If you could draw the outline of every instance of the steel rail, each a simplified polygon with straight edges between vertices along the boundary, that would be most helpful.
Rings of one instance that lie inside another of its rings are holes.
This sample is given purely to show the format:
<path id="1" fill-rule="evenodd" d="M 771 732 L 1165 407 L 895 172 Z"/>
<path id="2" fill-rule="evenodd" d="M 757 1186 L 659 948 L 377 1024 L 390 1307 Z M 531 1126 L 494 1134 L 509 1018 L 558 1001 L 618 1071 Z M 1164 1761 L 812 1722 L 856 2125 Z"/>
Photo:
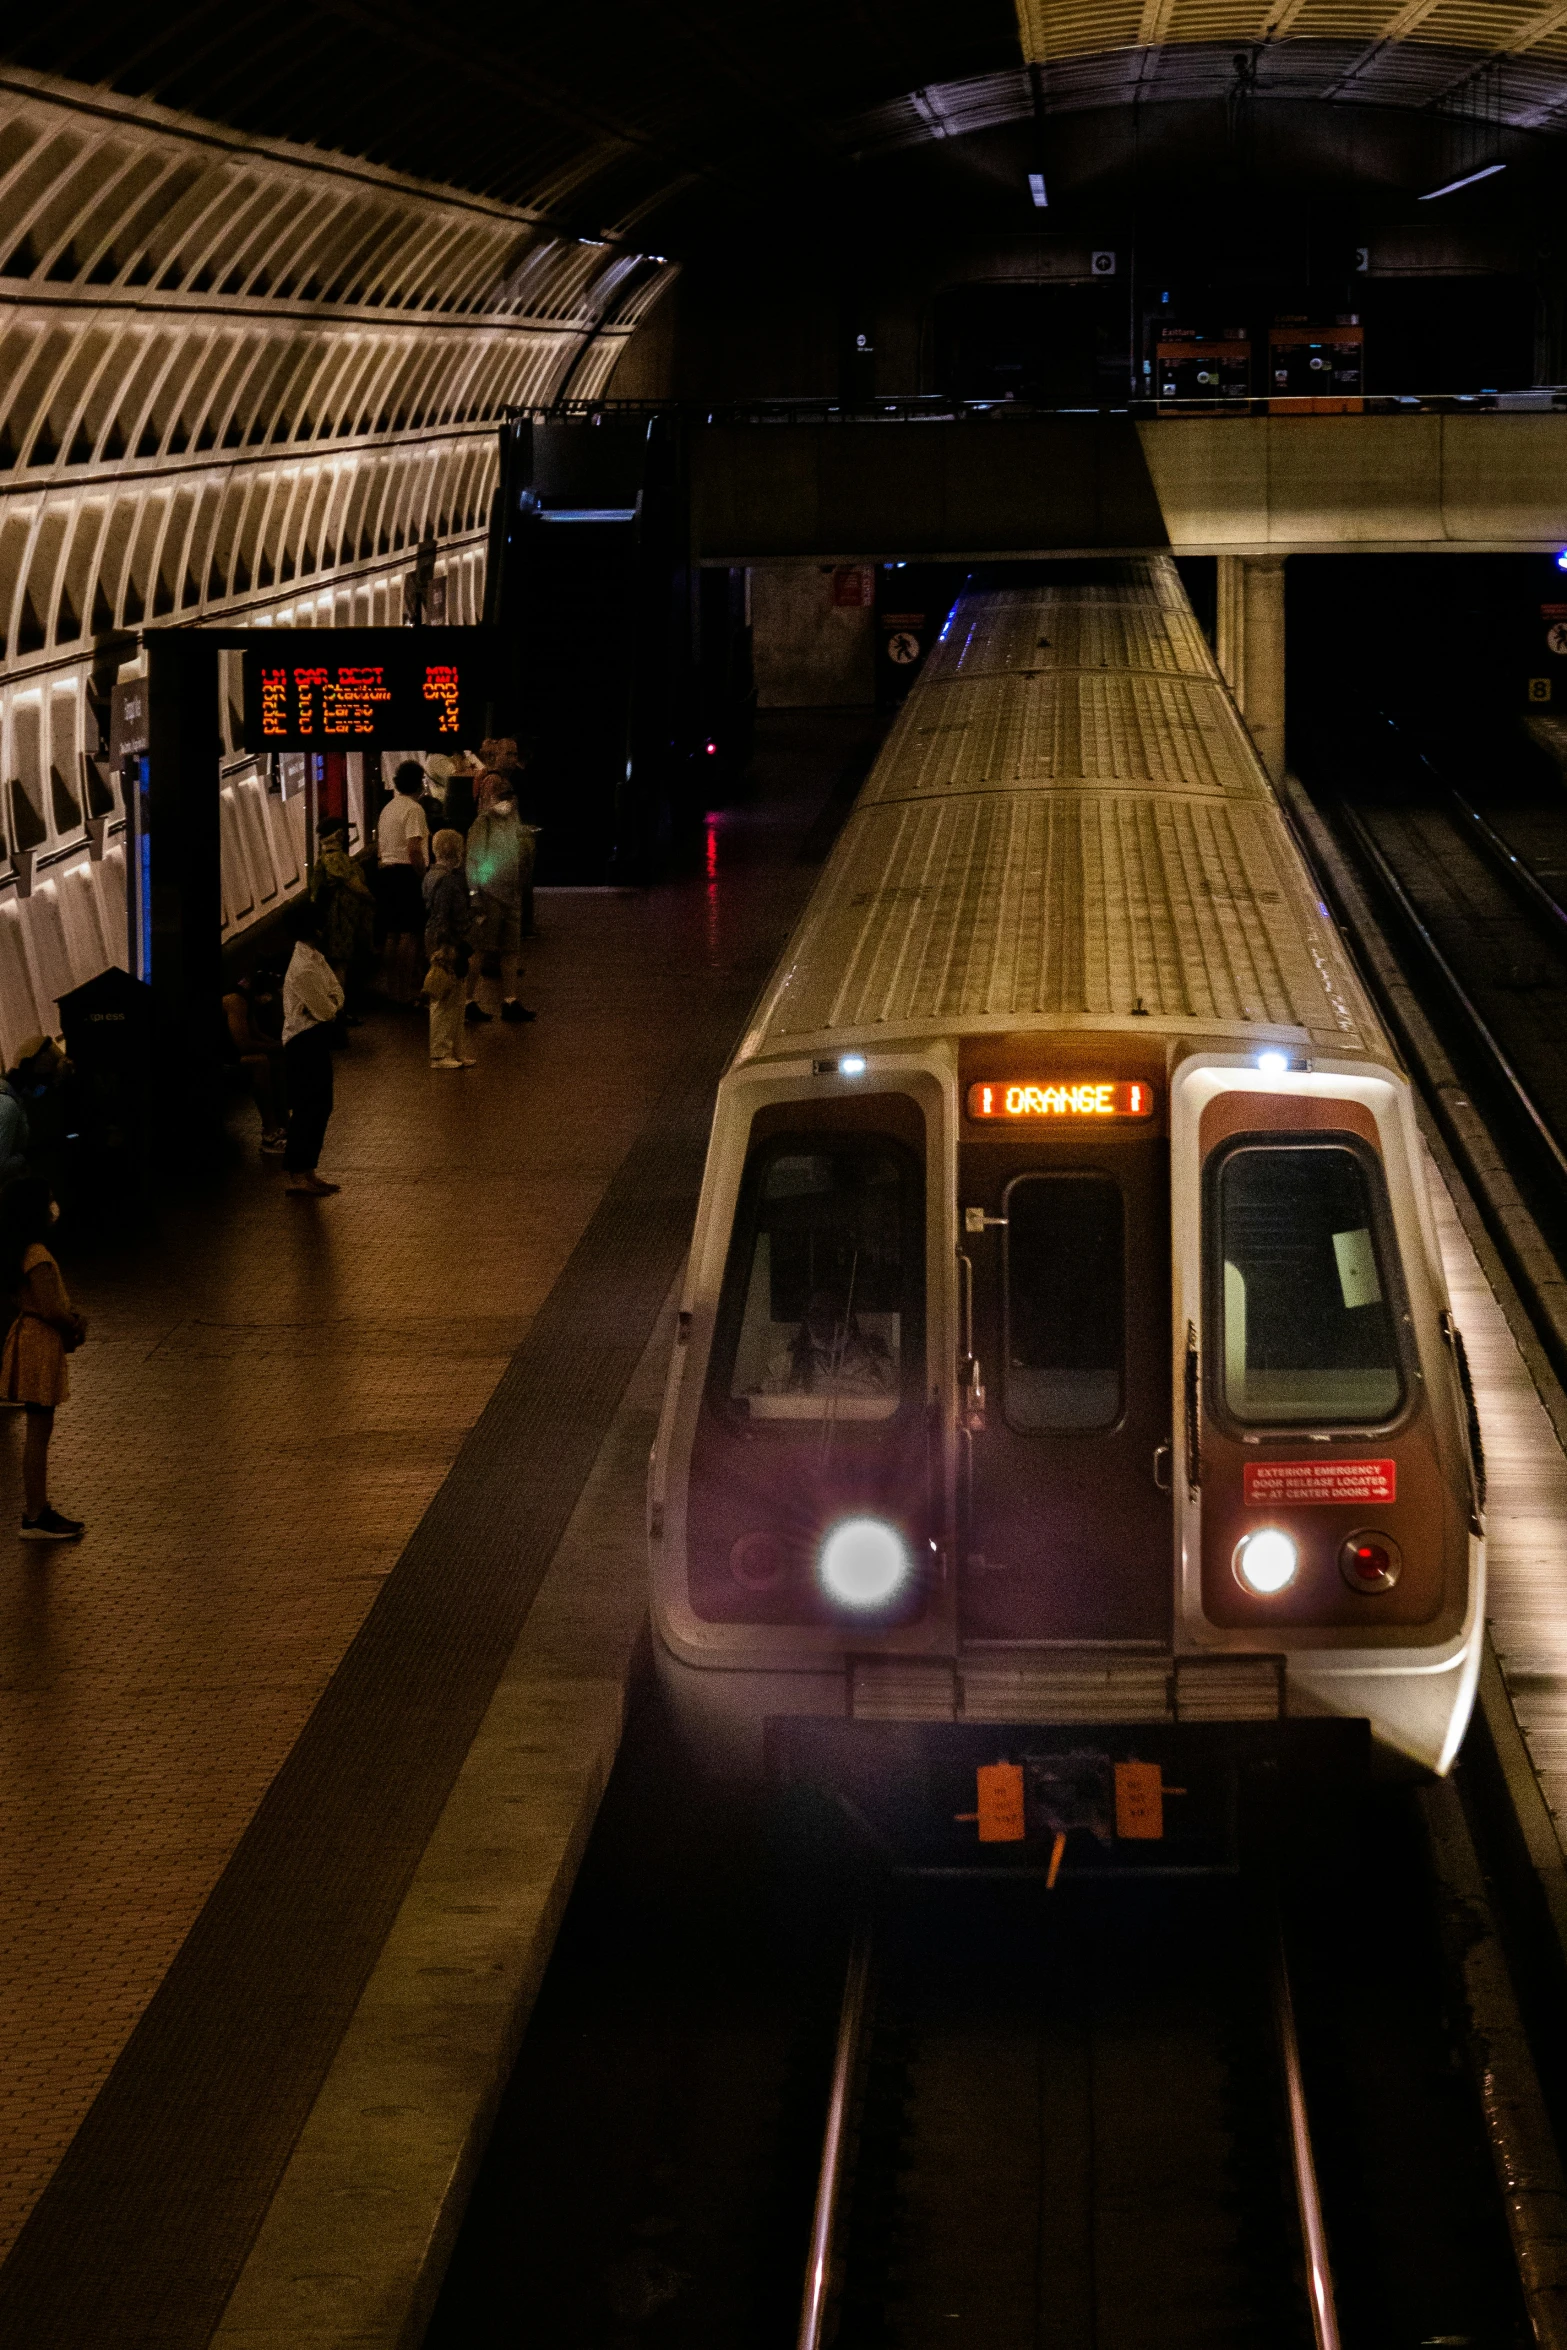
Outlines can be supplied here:
<path id="1" fill-rule="evenodd" d="M 1499 875 L 1548 926 L 1558 946 L 1562 944 L 1562 933 L 1567 930 L 1567 910 L 1540 880 L 1526 859 L 1505 840 L 1479 811 L 1469 804 L 1455 787 L 1448 786 L 1448 799 L 1464 822 L 1464 828 Z"/>
<path id="2" fill-rule="evenodd" d="M 811 2233 L 797 2350 L 821 2350 L 830 2297 L 833 2252 L 842 2184 L 850 2108 L 868 1998 L 872 1942 L 868 1918 L 858 1925 L 851 1949 L 840 2013 L 830 2092 Z"/>
<path id="3" fill-rule="evenodd" d="M 1559 1185 L 1567 1191 L 1567 1154 L 1543 1119 L 1524 1082 L 1438 944 L 1384 854 L 1354 809 L 1341 801 L 1338 811 L 1366 865 L 1414 938 L 1454 1008 L 1470 1030 L 1471 1037 L 1525 1121 Z"/>
<path id="4" fill-rule="evenodd" d="M 1309 2125 L 1282 1923 L 1274 1906 L 1272 1984 L 1275 2019 L 1287 2099 L 1292 2169 L 1307 2273 L 1306 2279 L 1316 2350 L 1340 2350 L 1340 2338 L 1331 2266 Z"/>

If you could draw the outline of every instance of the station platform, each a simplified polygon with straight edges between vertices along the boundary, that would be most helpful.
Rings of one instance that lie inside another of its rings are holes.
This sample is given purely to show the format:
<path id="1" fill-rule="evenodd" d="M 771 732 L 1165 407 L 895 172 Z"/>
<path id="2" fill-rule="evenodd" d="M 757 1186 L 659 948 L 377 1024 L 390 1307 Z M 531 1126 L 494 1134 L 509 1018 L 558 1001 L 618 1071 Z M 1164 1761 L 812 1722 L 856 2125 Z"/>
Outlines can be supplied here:
<path id="1" fill-rule="evenodd" d="M 421 1019 L 375 1014 L 343 1057 L 323 1169 L 344 1185 L 334 1200 L 291 1203 L 239 1109 L 240 1160 L 210 1196 L 172 1194 L 160 1240 L 121 1261 L 65 1265 L 92 1325 L 54 1443 L 56 1498 L 90 1523 L 79 1548 L 0 1550 L 0 2014 L 0 2341 L 40 2350 L 305 2350 L 414 2343 L 618 1745 L 625 1688 L 644 1619 L 642 1490 L 717 1074 L 874 750 L 876 725 L 861 715 L 786 713 L 762 722 L 754 798 L 709 826 L 698 872 L 646 893 L 548 892 L 523 982 L 537 1025 L 479 1033 L 473 1071 L 432 1072 Z M 1510 1735 L 1537 1866 L 1567 1902 L 1561 1828 L 1567 1820 L 1567 1417 L 1452 1170 L 1431 1161 L 1432 1196 L 1491 1461 L 1488 1732 Z M 20 1514 L 20 1430 L 0 1428 L 0 1513 Z"/>
<path id="2" fill-rule="evenodd" d="M 241 1160 L 211 1196 L 171 1192 L 160 1238 L 120 1262 L 62 1260 L 91 1326 L 54 1439 L 54 1494 L 89 1526 L 79 1547 L 0 1546 L 0 2031 L 0 2341 L 191 2350 L 212 2340 L 354 2020 L 431 1861 L 455 1869 L 397 1995 L 484 2003 L 510 1962 L 489 1945 L 485 1870 L 547 1938 L 618 1741 L 620 1695 L 643 1613 L 641 1544 L 583 1545 L 606 1480 L 641 1484 L 657 1326 L 688 1243 L 715 1079 L 873 750 L 870 715 L 800 712 L 764 718 L 747 806 L 709 823 L 699 871 L 649 892 L 543 892 L 522 990 L 537 1024 L 478 1031 L 474 1070 L 432 1071 L 421 1016 L 372 1015 L 338 1063 L 337 1107 L 321 1166 L 343 1189 L 323 1202 L 290 1201 L 240 1106 Z M 403 2339 L 396 2277 L 381 2281 L 381 2335 L 288 2244 L 281 2264 L 331 2338 Z M 357 2175 L 418 2139 L 398 2092 L 358 2085 L 346 2162 Z M 491 1818 L 451 1818 L 464 1762 L 489 1741 L 491 1806 L 531 1789 L 511 1868 Z M 472 2074 L 494 2014 L 465 2040 L 461 2015 L 441 2042 L 470 2124 L 481 2101 Z M 244 2339 L 314 2339 L 300 2308 L 251 2292 Z M 20 1426 L 0 1432 L 0 1525 L 20 1517 Z"/>

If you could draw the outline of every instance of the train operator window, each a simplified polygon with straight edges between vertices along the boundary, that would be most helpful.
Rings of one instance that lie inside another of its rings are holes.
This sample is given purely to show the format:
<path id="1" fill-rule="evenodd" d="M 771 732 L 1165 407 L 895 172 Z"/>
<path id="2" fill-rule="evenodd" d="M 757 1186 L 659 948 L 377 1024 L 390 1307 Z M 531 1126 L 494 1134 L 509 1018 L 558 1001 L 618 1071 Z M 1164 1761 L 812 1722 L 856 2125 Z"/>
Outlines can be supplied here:
<path id="1" fill-rule="evenodd" d="M 749 1168 L 726 1282 L 715 1363 L 727 1407 L 761 1423 L 882 1422 L 896 1415 L 907 1383 L 924 1385 L 911 1343 L 918 1328 L 924 1242 L 920 1171 L 912 1152 L 887 1137 L 817 1133 L 765 1144 Z"/>
<path id="2" fill-rule="evenodd" d="M 1368 1154 L 1346 1143 L 1246 1145 L 1224 1155 L 1209 1194 L 1218 1229 L 1217 1277 L 1209 1291 L 1222 1328 L 1220 1360 L 1224 1404 L 1232 1420 L 1256 1426 L 1385 1421 L 1397 1415 L 1404 1396 L 1404 1381 L 1379 1229 L 1386 1217 L 1380 1170 Z"/>
<path id="3" fill-rule="evenodd" d="M 1022 1432 L 1083 1433 L 1108 1430 L 1120 1420 L 1123 1407 L 1125 1342 L 1124 1217 L 1120 1188 L 1109 1178 L 1086 1175 L 1023 1176 L 1008 1187 L 1006 1206 L 1006 1331 L 1004 1407 L 1008 1425 Z"/>

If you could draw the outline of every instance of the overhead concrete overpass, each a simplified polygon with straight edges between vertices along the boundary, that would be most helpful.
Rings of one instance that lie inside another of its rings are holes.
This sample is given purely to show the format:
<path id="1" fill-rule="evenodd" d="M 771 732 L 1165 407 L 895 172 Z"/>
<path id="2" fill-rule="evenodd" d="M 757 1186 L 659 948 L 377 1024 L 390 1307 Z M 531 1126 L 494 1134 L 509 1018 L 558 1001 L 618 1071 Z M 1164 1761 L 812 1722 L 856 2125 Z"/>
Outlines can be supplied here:
<path id="1" fill-rule="evenodd" d="M 1320 416 L 1077 416 L 695 427 L 691 448 L 693 548 L 701 563 L 871 562 L 890 559 L 984 561 L 1153 548 L 1218 559 L 1217 656 L 1272 776 L 1283 775 L 1285 714 L 1284 561 L 1293 554 L 1546 553 L 1567 545 L 1567 413 L 1482 412 Z"/>
<path id="2" fill-rule="evenodd" d="M 698 560 L 715 564 L 786 560 L 1005 559 L 1073 551 L 1165 547 L 1178 554 L 1280 557 L 1304 553 L 1550 552 L 1567 542 L 1567 411 L 1320 416 L 1077 416 L 695 427 L 692 446 L 693 524 Z"/>

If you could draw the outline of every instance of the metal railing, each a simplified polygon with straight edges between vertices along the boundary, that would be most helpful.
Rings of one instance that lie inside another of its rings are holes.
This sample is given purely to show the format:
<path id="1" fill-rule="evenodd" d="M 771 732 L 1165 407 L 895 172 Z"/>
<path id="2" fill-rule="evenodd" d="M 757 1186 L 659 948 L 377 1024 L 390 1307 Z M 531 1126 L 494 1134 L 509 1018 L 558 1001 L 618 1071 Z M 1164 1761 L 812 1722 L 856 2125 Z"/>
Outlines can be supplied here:
<path id="1" fill-rule="evenodd" d="M 1140 396 L 1115 402 L 1054 405 L 1010 399 L 954 399 L 937 393 L 845 402 L 824 397 L 708 402 L 686 399 L 569 399 L 548 405 L 509 408 L 506 417 L 547 422 L 587 422 L 670 417 L 693 423 L 754 425 L 987 422 L 1002 426 L 1010 422 L 1060 416 L 1125 416 L 1140 420 L 1168 417 L 1251 417 L 1273 413 L 1297 416 L 1540 413 L 1567 413 L 1567 386 L 1550 385 L 1510 389 L 1307 396 L 1294 394 L 1189 399 Z"/>

